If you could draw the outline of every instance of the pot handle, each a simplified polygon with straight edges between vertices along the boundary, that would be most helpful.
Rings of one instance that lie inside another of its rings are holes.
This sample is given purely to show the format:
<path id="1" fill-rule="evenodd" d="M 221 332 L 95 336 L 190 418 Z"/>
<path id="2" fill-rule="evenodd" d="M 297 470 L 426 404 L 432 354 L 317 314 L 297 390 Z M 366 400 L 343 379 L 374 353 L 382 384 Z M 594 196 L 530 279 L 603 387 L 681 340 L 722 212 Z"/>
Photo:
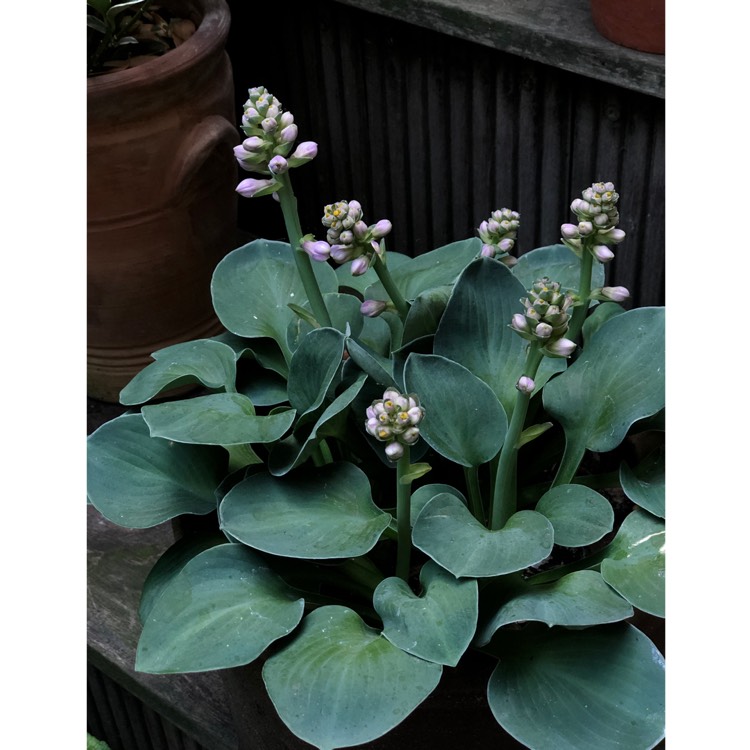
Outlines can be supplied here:
<path id="1" fill-rule="evenodd" d="M 185 187 L 190 184 L 198 171 L 209 157 L 218 147 L 225 145 L 229 156 L 239 140 L 239 135 L 235 127 L 224 117 L 220 115 L 210 115 L 196 123 L 184 139 L 187 148 L 179 149 L 176 157 L 169 171 L 170 176 L 167 181 L 165 194 L 172 197 L 185 191 Z"/>

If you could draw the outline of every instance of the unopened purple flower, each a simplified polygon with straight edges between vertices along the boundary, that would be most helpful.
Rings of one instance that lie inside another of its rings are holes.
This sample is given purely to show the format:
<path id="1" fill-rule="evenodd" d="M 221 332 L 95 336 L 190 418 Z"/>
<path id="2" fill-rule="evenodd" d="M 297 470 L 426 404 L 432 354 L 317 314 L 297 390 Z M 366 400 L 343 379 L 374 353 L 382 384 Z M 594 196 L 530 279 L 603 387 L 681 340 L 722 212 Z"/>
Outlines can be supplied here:
<path id="1" fill-rule="evenodd" d="M 274 180 L 270 179 L 257 179 L 249 178 L 240 182 L 236 188 L 237 193 L 244 197 L 251 198 L 257 195 L 261 191 L 274 185 Z"/>
<path id="2" fill-rule="evenodd" d="M 375 225 L 371 227 L 371 233 L 373 238 L 379 239 L 387 235 L 392 230 L 392 225 L 390 221 L 386 219 L 381 219 L 383 220 L 378 221 Z"/>
<path id="3" fill-rule="evenodd" d="M 294 118 L 292 113 L 287 111 L 282 114 L 279 120 L 280 125 L 284 128 L 290 125 L 294 122 Z"/>
<path id="4" fill-rule="evenodd" d="M 265 145 L 265 141 L 258 136 L 254 136 L 247 138 L 243 141 L 242 146 L 246 151 L 251 152 L 255 152 L 261 149 Z"/>
<path id="5" fill-rule="evenodd" d="M 533 392 L 535 387 L 535 383 L 533 379 L 525 375 L 520 377 L 515 387 L 522 393 L 529 395 Z"/>
<path id="6" fill-rule="evenodd" d="M 495 247 L 487 244 L 483 244 L 481 252 L 481 256 L 491 258 L 493 258 L 495 254 Z"/>
<path id="7" fill-rule="evenodd" d="M 566 358 L 570 356 L 576 349 L 576 344 L 571 340 L 564 338 L 560 338 L 545 347 L 546 351 L 554 356 Z"/>
<path id="8" fill-rule="evenodd" d="M 262 120 L 260 124 L 262 129 L 267 133 L 271 133 L 275 131 L 278 127 L 278 123 L 276 119 L 271 117 L 267 117 Z"/>
<path id="9" fill-rule="evenodd" d="M 508 252 L 512 249 L 514 245 L 514 241 L 511 239 L 506 237 L 501 240 L 498 244 L 499 249 L 503 252 Z"/>
<path id="10" fill-rule="evenodd" d="M 541 322 L 536 326 L 534 332 L 537 338 L 543 339 L 547 339 L 552 335 L 553 331 L 553 327 L 547 323 Z"/>
<path id="11" fill-rule="evenodd" d="M 608 232 L 606 236 L 606 241 L 610 242 L 614 244 L 618 244 L 622 242 L 625 238 L 626 234 L 622 229 L 616 228 Z"/>
<path id="12" fill-rule="evenodd" d="M 399 459 L 403 456 L 404 452 L 404 448 L 402 444 L 396 441 L 394 441 L 385 446 L 385 451 L 386 455 L 391 461 L 395 461 Z"/>
<path id="13" fill-rule="evenodd" d="M 332 244 L 330 251 L 330 255 L 337 263 L 342 264 L 350 260 L 351 260 L 354 249 L 349 246 L 337 244 Z"/>
<path id="14" fill-rule="evenodd" d="M 360 309 L 361 313 L 367 317 L 373 318 L 378 316 L 387 308 L 387 303 L 380 300 L 366 300 L 361 304 Z"/>
<path id="15" fill-rule="evenodd" d="M 278 155 L 270 159 L 268 166 L 269 170 L 274 174 L 283 174 L 288 171 L 289 167 L 288 161 L 282 156 Z"/>
<path id="16" fill-rule="evenodd" d="M 521 331 L 525 332 L 529 330 L 529 324 L 525 315 L 517 313 L 512 316 L 511 327 L 517 331 Z"/>
<path id="17" fill-rule="evenodd" d="M 291 156 L 295 160 L 309 161 L 317 156 L 318 148 L 317 142 L 307 141 L 299 144 Z"/>
<path id="18" fill-rule="evenodd" d="M 358 257 L 353 260 L 351 267 L 351 272 L 353 276 L 359 276 L 365 274 L 369 268 L 369 258 L 363 255 Z"/>
<path id="19" fill-rule="evenodd" d="M 303 250 L 315 261 L 325 261 L 331 256 L 331 246 L 324 240 L 316 241 L 309 240 L 303 242 L 302 245 Z"/>
<path id="20" fill-rule="evenodd" d="M 621 302 L 629 298 L 630 294 L 628 289 L 622 286 L 618 286 L 614 287 L 603 287 L 600 294 L 606 299 L 616 302 Z"/>
<path id="21" fill-rule="evenodd" d="M 298 126 L 293 123 L 283 127 L 279 135 L 280 141 L 284 143 L 293 143 L 296 139 L 298 135 Z"/>
<path id="22" fill-rule="evenodd" d="M 598 261 L 605 263 L 611 261 L 614 257 L 614 253 L 605 245 L 598 245 L 593 248 L 592 252 Z"/>

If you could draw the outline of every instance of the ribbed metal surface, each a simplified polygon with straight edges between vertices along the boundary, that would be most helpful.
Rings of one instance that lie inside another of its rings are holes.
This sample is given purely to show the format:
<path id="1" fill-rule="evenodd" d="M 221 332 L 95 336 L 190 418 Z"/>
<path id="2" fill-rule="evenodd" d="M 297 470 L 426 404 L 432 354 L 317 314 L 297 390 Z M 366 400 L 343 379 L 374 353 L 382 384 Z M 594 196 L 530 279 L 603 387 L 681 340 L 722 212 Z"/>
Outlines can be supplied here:
<path id="1" fill-rule="evenodd" d="M 88 732 L 95 737 L 106 742 L 112 750 L 210 750 L 197 743 L 160 715 L 145 705 L 97 669 L 88 665 Z"/>
<path id="2" fill-rule="evenodd" d="M 300 139 L 319 142 L 319 158 L 292 174 L 305 230 L 323 235 L 319 221 L 324 203 L 356 197 L 363 204 L 366 221 L 390 218 L 394 226 L 388 247 L 413 256 L 475 233 L 475 227 L 495 209 L 506 206 L 521 212 L 520 252 L 559 241 L 559 225 L 570 220 L 569 202 L 595 180 L 613 180 L 620 193 L 621 226 L 629 233 L 609 271 L 608 282 L 630 287 L 637 305 L 664 304 L 664 105 L 663 101 L 333 2 L 318 1 L 296 6 L 292 17 L 279 20 L 277 7 L 232 3 L 233 29 L 229 42 L 239 106 L 245 100 L 248 86 L 267 85 L 293 113 L 300 127 Z M 266 199 L 240 201 L 240 226 L 248 231 L 267 236 L 284 236 L 280 217 Z"/>

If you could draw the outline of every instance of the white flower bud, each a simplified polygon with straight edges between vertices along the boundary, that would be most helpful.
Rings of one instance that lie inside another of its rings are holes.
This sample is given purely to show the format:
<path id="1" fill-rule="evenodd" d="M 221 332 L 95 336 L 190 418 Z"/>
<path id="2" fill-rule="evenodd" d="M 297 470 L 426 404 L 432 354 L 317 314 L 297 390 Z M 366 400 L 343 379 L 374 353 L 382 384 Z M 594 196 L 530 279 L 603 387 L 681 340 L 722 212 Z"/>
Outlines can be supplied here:
<path id="1" fill-rule="evenodd" d="M 525 332 L 529 330 L 529 324 L 526 317 L 522 314 L 518 313 L 512 316 L 511 327 L 518 331 L 521 331 Z"/>
<path id="2" fill-rule="evenodd" d="M 388 444 L 385 448 L 385 452 L 387 457 L 392 461 L 397 461 L 403 456 L 404 452 L 404 448 L 399 442 L 395 441 Z"/>
<path id="3" fill-rule="evenodd" d="M 263 119 L 260 124 L 262 129 L 267 133 L 271 133 L 275 131 L 278 127 L 278 123 L 275 118 L 270 118 L 266 117 L 268 118 Z"/>
<path id="4" fill-rule="evenodd" d="M 576 348 L 576 344 L 571 340 L 564 338 L 560 338 L 545 347 L 548 352 L 558 357 L 564 357 L 566 358 L 570 356 Z"/>
<path id="5" fill-rule="evenodd" d="M 409 445 L 414 444 L 418 440 L 420 436 L 420 430 L 416 427 L 413 426 L 408 428 L 402 433 L 401 438 L 402 441 Z"/>
<path id="6" fill-rule="evenodd" d="M 535 383 L 533 379 L 524 375 L 520 377 L 515 387 L 522 393 L 529 395 L 532 393 L 535 387 Z"/>
<path id="7" fill-rule="evenodd" d="M 585 237 L 592 233 L 594 229 L 592 222 L 588 221 L 583 221 L 578 224 L 578 229 L 581 236 Z"/>
<path id="8" fill-rule="evenodd" d="M 371 233 L 373 238 L 379 239 L 387 235 L 392 230 L 392 225 L 390 221 L 386 219 L 378 221 L 374 226 L 370 227 Z"/>
<path id="9" fill-rule="evenodd" d="M 553 327 L 546 323 L 542 322 L 536 325 L 534 332 L 535 336 L 539 338 L 544 339 L 549 338 L 553 332 Z"/>
<path id="10" fill-rule="evenodd" d="M 603 263 L 610 262 L 614 257 L 614 253 L 605 245 L 598 245 L 593 248 L 592 252 L 596 259 Z"/>
<path id="11" fill-rule="evenodd" d="M 618 244 L 622 242 L 625 238 L 626 234 L 623 230 L 618 228 L 613 228 L 607 235 L 607 241 L 614 244 Z"/>
<path id="12" fill-rule="evenodd" d="M 604 298 L 616 302 L 621 302 L 629 298 L 630 294 L 628 289 L 622 286 L 617 286 L 615 287 L 604 287 L 601 289 L 601 293 Z"/>
<path id="13" fill-rule="evenodd" d="M 577 239 L 580 235 L 578 226 L 570 223 L 566 223 L 561 226 L 561 234 L 563 238 L 569 240 L 573 239 Z"/>
<path id="14" fill-rule="evenodd" d="M 292 113 L 287 111 L 282 114 L 279 122 L 283 129 L 290 125 L 294 122 L 294 118 Z"/>

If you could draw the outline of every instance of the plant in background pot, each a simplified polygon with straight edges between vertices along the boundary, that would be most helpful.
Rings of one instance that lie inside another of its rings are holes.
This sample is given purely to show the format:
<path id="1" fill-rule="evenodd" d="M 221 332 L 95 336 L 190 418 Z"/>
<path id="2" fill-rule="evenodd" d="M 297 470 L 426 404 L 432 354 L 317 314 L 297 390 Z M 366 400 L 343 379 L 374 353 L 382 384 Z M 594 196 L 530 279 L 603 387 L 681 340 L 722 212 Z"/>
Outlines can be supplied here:
<path id="1" fill-rule="evenodd" d="M 114 71 L 89 76 L 87 86 L 87 278 L 87 373 L 89 397 L 116 402 L 122 386 L 151 361 L 151 353 L 168 345 L 221 331 L 212 307 L 209 290 L 211 275 L 220 259 L 236 245 L 237 197 L 231 186 L 237 171 L 230 149 L 236 141 L 232 71 L 224 46 L 229 30 L 229 10 L 224 0 L 164 0 L 158 4 L 139 2 L 113 3 L 106 0 L 91 0 L 89 17 L 90 71 L 108 70 L 112 62 L 118 66 Z"/>
<path id="2" fill-rule="evenodd" d="M 326 205 L 318 232 L 302 233 L 290 175 L 317 154 L 314 142 L 296 144 L 298 124 L 262 86 L 250 90 L 242 122 L 245 139 L 234 154 L 251 176 L 236 188 L 243 197 L 275 196 L 284 215 L 290 243 L 257 240 L 226 255 L 213 274 L 211 297 L 225 333 L 166 348 L 122 390 L 121 401 L 135 409 L 97 429 L 89 438 L 89 500 L 106 518 L 139 529 L 191 515 L 204 519 L 161 556 L 144 585 L 136 669 L 154 674 L 228 669 L 258 661 L 270 701 L 292 734 L 316 747 L 388 746 L 388 734 L 462 669 L 490 705 L 497 744 L 505 732 L 534 750 L 652 749 L 663 739 L 664 658 L 652 641 L 631 622 L 635 616 L 664 617 L 664 308 L 624 309 L 628 290 L 605 283 L 605 266 L 622 240 L 614 184 L 596 181 L 571 203 L 573 219 L 561 225 L 561 242 L 513 257 L 523 217 L 509 209 L 494 210 L 471 237 L 414 258 L 386 249 L 390 221 L 369 222 L 356 199 Z M 164 390 L 187 382 L 203 384 L 201 395 L 149 405 Z M 430 747 L 454 720 L 449 702 L 422 739 Z M 473 669 L 472 652 L 493 663 L 489 679 Z"/>

